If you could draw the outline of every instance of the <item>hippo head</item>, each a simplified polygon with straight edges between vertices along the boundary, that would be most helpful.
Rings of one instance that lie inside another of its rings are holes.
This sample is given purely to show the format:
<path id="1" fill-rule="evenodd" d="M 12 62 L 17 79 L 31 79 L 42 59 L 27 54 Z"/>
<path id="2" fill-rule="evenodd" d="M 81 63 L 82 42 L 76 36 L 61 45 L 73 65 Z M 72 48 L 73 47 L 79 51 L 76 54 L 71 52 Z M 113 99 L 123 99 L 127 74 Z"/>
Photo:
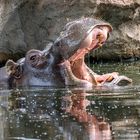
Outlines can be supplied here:
<path id="1" fill-rule="evenodd" d="M 19 85 L 33 85 L 37 84 L 38 85 L 43 85 L 44 83 L 42 84 L 42 81 L 46 79 L 48 74 L 49 76 L 51 72 L 50 68 L 53 61 L 53 58 L 49 52 L 45 51 L 42 51 L 33 49 L 31 50 L 30 50 L 26 53 L 25 58 L 20 59 L 16 62 L 15 62 L 12 60 L 8 60 L 6 64 L 6 69 L 9 76 L 10 84 L 9 82 L 10 87 L 16 86 Z M 35 78 L 36 80 L 36 81 L 34 80 Z"/>
<path id="2" fill-rule="evenodd" d="M 81 49 L 82 51 L 82 52 L 86 50 L 86 54 L 87 53 L 91 50 L 96 48 L 102 45 L 107 39 L 109 34 L 112 30 L 112 28 L 110 24 L 97 19 L 89 18 L 81 18 L 81 19 L 70 22 L 67 24 L 66 25 L 60 35 L 54 43 L 54 50 L 55 54 L 56 54 L 60 53 L 63 58 L 64 59 L 68 59 L 74 55 L 81 54 L 80 52 L 79 54 L 79 49 L 81 53 Z"/>

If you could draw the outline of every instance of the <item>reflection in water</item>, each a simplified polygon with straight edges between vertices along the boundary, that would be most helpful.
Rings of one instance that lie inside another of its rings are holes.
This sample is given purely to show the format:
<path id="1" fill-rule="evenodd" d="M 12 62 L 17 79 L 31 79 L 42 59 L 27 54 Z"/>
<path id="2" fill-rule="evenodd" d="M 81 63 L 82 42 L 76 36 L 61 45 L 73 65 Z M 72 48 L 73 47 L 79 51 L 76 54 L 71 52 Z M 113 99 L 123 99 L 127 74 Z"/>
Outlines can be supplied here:
<path id="1" fill-rule="evenodd" d="M 44 93 L 40 92 L 33 92 L 31 93 L 23 91 L 17 92 L 13 92 L 9 98 L 10 110 L 8 118 L 9 118 L 7 125 L 8 126 L 9 136 L 7 137 L 14 139 L 21 137 L 27 138 L 50 139 L 58 139 L 63 140 L 61 139 L 70 140 L 78 139 L 85 140 L 94 140 L 92 139 L 98 140 L 104 138 L 104 140 L 110 140 L 111 134 L 110 128 L 109 124 L 104 121 L 102 117 L 96 118 L 98 117 L 89 113 L 91 112 L 87 112 L 86 107 L 90 105 L 90 102 L 86 98 L 86 94 L 82 91 L 77 90 L 73 92 L 68 90 L 64 92 L 57 91 L 55 92 L 45 90 Z"/>
<path id="2" fill-rule="evenodd" d="M 90 140 L 100 140 L 98 139 L 110 140 L 111 138 L 111 132 L 109 124 L 103 120 L 103 119 L 100 115 L 99 119 L 96 115 L 94 115 L 87 111 L 87 107 L 90 106 L 91 102 L 90 101 L 86 99 L 87 94 L 83 91 L 79 91 L 77 90 L 70 96 L 66 97 L 66 101 L 70 101 L 70 105 L 65 108 L 66 112 L 67 112 L 72 116 L 76 118 L 78 122 L 82 123 L 82 124 L 87 132 Z"/>
<path id="3" fill-rule="evenodd" d="M 34 90 L 23 90 L 11 91 L 10 96 L 3 94 L 1 98 L 1 102 L 6 104 L 1 104 L 0 117 L 1 121 L 0 126 L 1 140 L 8 140 L 25 139 L 56 140 L 113 140 L 126 140 L 124 139 L 133 140 L 138 140 L 140 137 L 140 112 L 139 105 L 140 107 L 139 96 L 140 91 L 139 88 L 135 90 L 130 90 L 131 94 L 124 90 L 123 92 L 117 93 L 117 91 L 102 90 L 87 91 L 75 89 L 63 89 L 59 90 L 55 89 L 43 89 L 32 91 Z"/>

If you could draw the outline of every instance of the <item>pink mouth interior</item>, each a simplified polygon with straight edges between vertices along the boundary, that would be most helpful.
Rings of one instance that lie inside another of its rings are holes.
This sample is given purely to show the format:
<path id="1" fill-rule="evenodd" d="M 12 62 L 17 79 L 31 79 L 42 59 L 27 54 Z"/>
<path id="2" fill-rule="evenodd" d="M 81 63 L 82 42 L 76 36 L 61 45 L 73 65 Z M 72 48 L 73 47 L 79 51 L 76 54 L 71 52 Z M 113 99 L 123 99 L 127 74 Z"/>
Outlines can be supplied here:
<path id="1" fill-rule="evenodd" d="M 91 32 L 92 34 L 92 38 L 91 37 L 89 41 L 92 39 L 91 43 L 89 46 L 82 48 L 78 49 L 74 55 L 69 58 L 69 61 L 73 61 L 84 58 L 85 54 L 89 53 L 91 51 L 95 50 L 97 48 L 101 47 L 105 41 L 106 41 L 108 37 L 106 37 L 106 30 L 108 34 L 109 30 L 109 28 L 107 27 L 105 27 L 105 30 L 103 30 L 96 28 Z M 94 35 L 93 33 L 94 31 Z"/>
<path id="2" fill-rule="evenodd" d="M 98 43 L 96 44 L 92 42 L 92 44 L 88 47 L 80 49 L 78 49 L 74 55 L 69 58 L 69 61 L 73 61 L 84 58 L 85 55 L 90 52 L 94 50 L 99 47 L 99 44 Z"/>

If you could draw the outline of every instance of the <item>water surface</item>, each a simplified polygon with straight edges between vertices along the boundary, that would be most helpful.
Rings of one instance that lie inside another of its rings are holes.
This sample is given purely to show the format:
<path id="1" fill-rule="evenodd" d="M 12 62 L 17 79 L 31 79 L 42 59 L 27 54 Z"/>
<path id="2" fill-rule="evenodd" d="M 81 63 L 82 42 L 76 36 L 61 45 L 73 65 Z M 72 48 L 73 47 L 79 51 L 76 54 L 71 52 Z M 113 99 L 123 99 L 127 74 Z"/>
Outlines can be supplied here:
<path id="1" fill-rule="evenodd" d="M 134 63 L 116 64 L 99 64 L 94 66 L 94 71 L 101 73 L 105 73 L 114 71 L 118 71 L 122 74 L 126 75 L 133 79 L 133 84 L 125 87 L 103 87 L 91 89 L 73 88 L 68 87 L 59 89 L 53 88 L 30 88 L 26 89 L 6 90 L 1 90 L 0 93 L 0 140 L 139 140 L 140 138 L 140 65 L 139 61 Z"/>

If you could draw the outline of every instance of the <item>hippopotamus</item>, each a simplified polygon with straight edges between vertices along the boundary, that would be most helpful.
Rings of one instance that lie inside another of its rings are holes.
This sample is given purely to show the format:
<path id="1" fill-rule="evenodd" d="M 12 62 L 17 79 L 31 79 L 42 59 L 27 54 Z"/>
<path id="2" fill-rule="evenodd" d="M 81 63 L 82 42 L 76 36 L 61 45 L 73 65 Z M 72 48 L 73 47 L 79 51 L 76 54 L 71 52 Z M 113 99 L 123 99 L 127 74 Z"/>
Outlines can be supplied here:
<path id="1" fill-rule="evenodd" d="M 22 59 L 22 63 L 20 59 L 16 64 L 14 61 L 10 60 L 7 61 L 6 66 L 7 71 L 9 74 L 9 80 L 11 84 L 10 87 L 30 86 L 57 86 L 55 85 L 59 83 L 59 86 L 62 86 L 63 80 L 60 73 L 59 66 L 57 66 L 51 53 L 47 53 L 47 51 L 43 51 L 32 49 L 26 53 L 25 58 Z"/>
<path id="2" fill-rule="evenodd" d="M 110 24 L 103 21 L 91 18 L 83 18 L 67 23 L 62 31 L 61 31 L 59 36 L 54 43 L 49 44 L 43 51 L 37 50 L 31 50 L 26 53 L 25 58 L 21 59 L 16 63 L 10 60 L 6 63 L 6 67 L 9 74 L 9 82 L 11 87 L 17 86 L 53 86 L 57 87 L 70 86 L 80 86 L 89 87 L 107 85 L 105 84 L 112 85 L 121 85 L 122 82 L 125 86 L 133 81 L 127 77 L 123 76 L 119 76 L 117 72 L 110 73 L 102 75 L 99 75 L 93 72 L 86 64 L 84 60 L 85 55 L 91 51 L 96 49 L 102 46 L 108 38 L 109 34 L 112 30 L 112 26 Z"/>
<path id="3" fill-rule="evenodd" d="M 103 75 L 99 75 L 93 72 L 86 64 L 84 60 L 86 54 L 102 46 L 108 38 L 111 31 L 112 31 L 112 27 L 109 23 L 99 20 L 91 18 L 81 18 L 81 19 L 70 22 L 65 26 L 59 37 L 54 43 L 54 47 L 53 47 L 55 54 L 59 54 L 66 61 L 67 59 L 67 62 L 70 68 L 75 77 L 79 78 L 77 79 L 85 80 L 91 83 L 96 86 L 99 85 L 126 85 L 133 82 L 132 81 L 131 79 L 125 76 L 121 76 L 116 72 L 108 73 Z"/>
<path id="4" fill-rule="evenodd" d="M 9 75 L 8 81 L 10 89 L 11 88 L 15 87 L 36 86 L 62 87 L 70 85 L 91 87 L 93 85 L 92 84 L 85 80 L 82 80 L 75 77 L 72 73 L 68 66 L 65 66 L 65 63 L 62 64 L 60 63 L 61 59 L 58 61 L 58 58 L 56 61 L 56 58 L 50 50 L 48 51 L 43 51 L 32 49 L 26 53 L 25 58 L 23 58 L 15 62 L 12 60 L 8 60 L 6 64 L 6 68 L 7 72 Z M 67 79 L 69 79 L 69 82 L 67 82 Z"/>

